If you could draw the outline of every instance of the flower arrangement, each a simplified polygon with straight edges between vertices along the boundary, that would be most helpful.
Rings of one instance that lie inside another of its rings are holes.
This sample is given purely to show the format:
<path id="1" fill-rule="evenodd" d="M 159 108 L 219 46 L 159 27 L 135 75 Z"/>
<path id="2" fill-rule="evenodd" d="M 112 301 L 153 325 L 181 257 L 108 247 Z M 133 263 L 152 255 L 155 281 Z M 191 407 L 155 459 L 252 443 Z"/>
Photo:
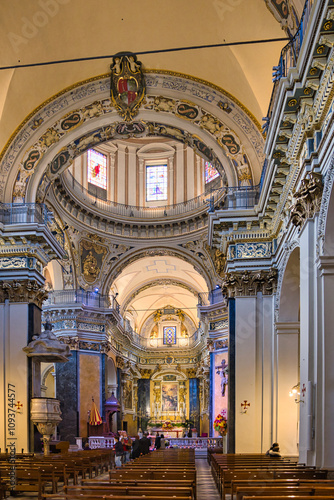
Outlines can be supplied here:
<path id="1" fill-rule="evenodd" d="M 223 410 L 216 418 L 214 421 L 213 426 L 214 428 L 221 436 L 225 436 L 227 433 L 227 421 L 226 414 Z"/>
<path id="2" fill-rule="evenodd" d="M 164 431 L 168 431 L 173 429 L 173 427 L 172 423 L 168 420 L 166 421 L 162 424 L 162 428 Z"/>

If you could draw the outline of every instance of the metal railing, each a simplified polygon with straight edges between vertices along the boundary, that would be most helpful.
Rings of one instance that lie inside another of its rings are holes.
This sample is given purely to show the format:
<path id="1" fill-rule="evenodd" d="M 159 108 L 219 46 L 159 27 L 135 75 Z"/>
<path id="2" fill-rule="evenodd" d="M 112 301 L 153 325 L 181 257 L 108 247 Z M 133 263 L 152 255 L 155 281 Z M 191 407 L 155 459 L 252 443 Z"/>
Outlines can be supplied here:
<path id="1" fill-rule="evenodd" d="M 13 224 L 32 223 L 47 224 L 49 217 L 49 212 L 44 204 L 30 203 L 0 203 L 0 222 L 4 224 Z"/>
<path id="2" fill-rule="evenodd" d="M 188 213 L 195 212 L 201 210 L 206 211 L 209 207 L 213 194 L 217 201 L 227 192 L 225 187 L 217 189 L 212 193 L 202 194 L 190 200 L 170 205 L 161 205 L 153 207 L 149 207 L 118 203 L 114 201 L 100 199 L 98 190 L 93 195 L 92 186 L 88 189 L 78 182 L 68 170 L 62 174 L 62 180 L 68 191 L 78 195 L 89 205 L 96 209 L 115 215 L 131 218 L 150 218 L 154 219 L 162 217 L 173 217 Z"/>
<path id="3" fill-rule="evenodd" d="M 144 337 L 133 331 L 132 327 L 125 325 L 124 329 L 129 339 L 133 342 L 142 347 L 147 348 L 164 348 L 168 349 L 173 348 L 185 348 L 192 347 L 196 344 L 201 340 L 202 330 L 198 328 L 191 336 L 185 337 L 177 336 L 175 344 L 164 344 L 163 337 L 151 338 Z"/>
<path id="4" fill-rule="evenodd" d="M 119 305 L 116 299 L 113 297 L 99 294 L 101 293 L 96 292 L 81 290 L 72 289 L 70 290 L 64 290 L 50 291 L 48 297 L 44 302 L 44 306 L 57 305 L 83 305 L 89 307 L 102 308 L 107 309 L 111 309 L 115 310 L 119 313 Z"/>
<path id="5" fill-rule="evenodd" d="M 273 68 L 273 79 L 274 85 L 268 110 L 265 127 L 263 128 L 268 129 L 271 117 L 275 103 L 281 78 L 286 77 L 290 68 L 296 67 L 310 16 L 313 5 L 316 0 L 306 0 L 299 26 L 295 34 L 286 46 L 282 49 L 278 65 Z"/>
<path id="6" fill-rule="evenodd" d="M 64 185 L 67 191 L 81 198 L 84 202 L 95 210 L 100 210 L 110 214 L 128 218 L 141 219 L 154 219 L 168 217 L 178 217 L 182 215 L 204 211 L 212 212 L 217 208 L 226 210 L 233 209 L 240 209 L 253 207 L 258 201 L 260 192 L 260 186 L 249 186 L 223 187 L 216 189 L 209 193 L 199 195 L 193 199 L 171 205 L 167 205 L 152 207 L 139 206 L 122 204 L 109 200 L 103 200 L 98 197 L 98 191 L 96 191 L 96 195 L 92 194 L 92 188 L 88 189 L 78 182 L 71 173 L 67 170 L 61 176 Z"/>

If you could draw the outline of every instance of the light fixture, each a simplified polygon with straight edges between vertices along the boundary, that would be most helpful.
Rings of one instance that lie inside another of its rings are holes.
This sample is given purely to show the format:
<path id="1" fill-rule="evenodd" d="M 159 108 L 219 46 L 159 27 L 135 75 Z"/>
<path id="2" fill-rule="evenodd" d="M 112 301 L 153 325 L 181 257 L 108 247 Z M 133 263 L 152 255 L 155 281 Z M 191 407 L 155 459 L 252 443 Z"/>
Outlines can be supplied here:
<path id="1" fill-rule="evenodd" d="M 300 383 L 299 383 L 295 385 L 290 389 L 289 395 L 290 397 L 294 397 L 295 401 L 295 403 L 304 403 L 304 400 L 301 400 L 300 397 Z"/>

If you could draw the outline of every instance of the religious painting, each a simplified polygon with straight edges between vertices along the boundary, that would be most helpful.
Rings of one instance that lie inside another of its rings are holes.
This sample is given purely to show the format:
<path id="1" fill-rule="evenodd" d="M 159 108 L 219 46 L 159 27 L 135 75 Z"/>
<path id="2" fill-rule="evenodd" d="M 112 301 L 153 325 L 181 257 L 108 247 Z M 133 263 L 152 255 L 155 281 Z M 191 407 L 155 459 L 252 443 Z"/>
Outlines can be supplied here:
<path id="1" fill-rule="evenodd" d="M 162 398 L 161 396 L 162 412 L 176 412 L 178 409 L 178 382 L 163 382 L 161 385 L 161 392 Z"/>
<path id="2" fill-rule="evenodd" d="M 123 396 L 124 408 L 127 409 L 132 409 L 133 404 L 132 403 L 132 381 L 130 380 L 126 380 L 124 385 L 123 392 Z"/>
<path id="3" fill-rule="evenodd" d="M 96 243 L 92 241 L 82 240 L 80 243 L 81 271 L 86 282 L 90 284 L 96 281 L 102 267 L 103 260 L 107 252 L 107 248 Z"/>

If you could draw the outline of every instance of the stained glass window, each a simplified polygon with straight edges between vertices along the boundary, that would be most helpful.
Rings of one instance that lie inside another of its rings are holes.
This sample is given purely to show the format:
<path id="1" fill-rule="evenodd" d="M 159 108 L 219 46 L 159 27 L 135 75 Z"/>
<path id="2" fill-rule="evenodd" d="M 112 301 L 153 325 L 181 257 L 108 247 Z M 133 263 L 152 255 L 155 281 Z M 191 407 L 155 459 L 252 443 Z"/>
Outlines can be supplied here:
<path id="1" fill-rule="evenodd" d="M 163 340 L 164 344 L 176 344 L 176 327 L 174 326 L 172 327 L 164 327 L 163 330 Z"/>
<path id="2" fill-rule="evenodd" d="M 152 201 L 167 200 L 167 165 L 156 165 L 152 166 L 146 166 L 146 201 Z"/>
<path id="3" fill-rule="evenodd" d="M 89 149 L 87 155 L 87 174 L 88 182 L 103 189 L 107 189 L 107 156 L 92 149 Z"/>
<path id="4" fill-rule="evenodd" d="M 209 183 L 210 182 L 219 176 L 219 172 L 216 169 L 210 162 L 206 161 L 205 164 L 205 183 Z"/>

